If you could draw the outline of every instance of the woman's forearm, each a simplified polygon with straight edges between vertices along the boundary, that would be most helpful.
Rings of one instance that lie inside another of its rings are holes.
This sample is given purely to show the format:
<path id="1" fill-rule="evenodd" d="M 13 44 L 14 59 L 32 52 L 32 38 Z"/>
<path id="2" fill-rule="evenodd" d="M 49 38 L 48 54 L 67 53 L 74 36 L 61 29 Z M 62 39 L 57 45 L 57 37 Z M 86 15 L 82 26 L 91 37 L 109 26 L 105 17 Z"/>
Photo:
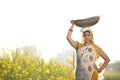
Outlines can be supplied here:
<path id="1" fill-rule="evenodd" d="M 68 41 L 74 49 L 75 48 L 77 47 L 77 42 L 75 41 L 71 38 L 73 30 L 74 25 L 73 20 L 71 20 L 71 24 L 72 24 L 69 29 L 67 35 L 67 37 L 66 37 Z"/>
<path id="2" fill-rule="evenodd" d="M 68 31 L 67 35 L 67 39 L 70 39 L 72 34 L 74 25 L 72 24 Z"/>
<path id="3" fill-rule="evenodd" d="M 111 59 L 106 59 L 102 66 L 100 67 L 101 71 L 107 66 L 110 60 Z"/>

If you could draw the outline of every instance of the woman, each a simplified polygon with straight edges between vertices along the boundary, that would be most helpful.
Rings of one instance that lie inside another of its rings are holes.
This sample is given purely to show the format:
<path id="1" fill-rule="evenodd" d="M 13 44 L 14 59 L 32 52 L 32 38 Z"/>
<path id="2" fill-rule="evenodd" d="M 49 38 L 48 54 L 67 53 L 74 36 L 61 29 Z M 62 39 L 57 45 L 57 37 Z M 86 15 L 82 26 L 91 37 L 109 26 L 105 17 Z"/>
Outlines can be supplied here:
<path id="1" fill-rule="evenodd" d="M 74 24 L 73 20 L 71 20 L 71 24 L 72 24 L 67 34 L 67 39 L 69 43 L 70 43 L 72 47 L 76 49 L 77 57 L 77 63 L 75 75 L 76 75 L 76 80 L 98 80 L 98 73 L 100 73 L 108 64 L 110 60 L 109 58 L 103 50 L 95 44 L 94 43 L 92 31 L 88 28 L 89 29 L 84 29 L 82 33 L 83 35 L 83 43 L 79 43 L 79 42 L 73 40 L 71 37 L 73 30 Z M 99 56 L 103 58 L 104 60 L 104 62 L 100 68 L 97 68 L 96 63 L 95 65 L 96 60 L 100 57 Z"/>

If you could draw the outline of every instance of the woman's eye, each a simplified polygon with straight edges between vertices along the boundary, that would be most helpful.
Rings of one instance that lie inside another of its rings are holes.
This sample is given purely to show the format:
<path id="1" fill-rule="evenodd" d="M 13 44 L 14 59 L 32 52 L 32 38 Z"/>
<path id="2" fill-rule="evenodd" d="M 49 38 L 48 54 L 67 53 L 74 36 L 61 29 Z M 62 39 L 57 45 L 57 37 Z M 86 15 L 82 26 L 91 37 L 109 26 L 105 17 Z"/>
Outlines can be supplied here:
<path id="1" fill-rule="evenodd" d="M 89 35 L 83 35 L 86 36 L 91 36 Z"/>

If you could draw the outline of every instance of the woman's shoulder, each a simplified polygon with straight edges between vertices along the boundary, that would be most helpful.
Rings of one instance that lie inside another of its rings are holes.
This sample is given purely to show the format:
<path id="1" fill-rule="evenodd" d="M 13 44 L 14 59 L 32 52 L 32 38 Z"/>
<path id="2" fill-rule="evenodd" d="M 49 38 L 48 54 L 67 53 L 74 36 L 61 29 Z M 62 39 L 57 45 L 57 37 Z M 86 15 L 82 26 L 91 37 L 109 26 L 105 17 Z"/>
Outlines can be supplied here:
<path id="1" fill-rule="evenodd" d="M 93 44 L 94 48 L 101 49 L 101 47 L 96 44 Z"/>
<path id="2" fill-rule="evenodd" d="M 83 48 L 83 44 L 77 41 L 77 47 L 81 48 L 82 46 Z"/>
<path id="3" fill-rule="evenodd" d="M 76 51 L 77 50 L 82 47 L 83 47 L 83 44 L 77 41 Z"/>
<path id="4" fill-rule="evenodd" d="M 93 46 L 95 50 L 99 55 L 103 53 L 103 52 L 102 48 L 95 44 Z"/>

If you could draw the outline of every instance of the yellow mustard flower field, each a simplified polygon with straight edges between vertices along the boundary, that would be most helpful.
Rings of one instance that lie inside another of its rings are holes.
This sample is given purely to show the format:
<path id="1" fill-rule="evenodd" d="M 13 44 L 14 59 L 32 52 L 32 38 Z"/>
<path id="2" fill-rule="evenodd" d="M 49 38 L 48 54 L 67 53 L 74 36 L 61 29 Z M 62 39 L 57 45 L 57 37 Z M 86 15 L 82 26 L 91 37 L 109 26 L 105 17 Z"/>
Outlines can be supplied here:
<path id="1" fill-rule="evenodd" d="M 37 56 L 31 52 L 28 55 L 25 50 L 23 52 L 15 50 L 8 51 L 8 52 L 3 50 L 3 52 L 1 56 L 0 57 L 0 80 L 75 80 L 75 77 L 72 71 L 72 67 L 65 65 L 57 63 L 56 63 L 54 59 L 51 59 L 50 62 L 46 62 L 40 57 L 42 56 Z M 105 76 L 104 80 L 120 80 L 120 73 L 106 72 L 105 72 L 104 76 Z"/>

